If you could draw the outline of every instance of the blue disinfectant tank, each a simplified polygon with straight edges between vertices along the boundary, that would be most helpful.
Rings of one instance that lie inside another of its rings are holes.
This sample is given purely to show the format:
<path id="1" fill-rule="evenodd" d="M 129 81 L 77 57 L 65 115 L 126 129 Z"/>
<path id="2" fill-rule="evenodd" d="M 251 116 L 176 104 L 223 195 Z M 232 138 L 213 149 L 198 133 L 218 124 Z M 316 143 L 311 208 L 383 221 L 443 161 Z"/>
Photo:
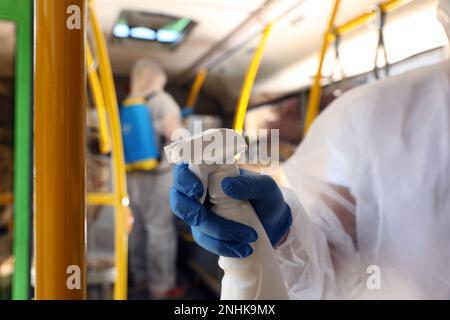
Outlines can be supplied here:
<path id="1" fill-rule="evenodd" d="M 145 102 L 145 98 L 129 98 L 124 101 L 120 111 L 120 120 L 121 124 L 125 159 L 127 170 L 151 170 L 158 166 L 160 154 L 158 138 L 154 128 L 151 112 Z"/>

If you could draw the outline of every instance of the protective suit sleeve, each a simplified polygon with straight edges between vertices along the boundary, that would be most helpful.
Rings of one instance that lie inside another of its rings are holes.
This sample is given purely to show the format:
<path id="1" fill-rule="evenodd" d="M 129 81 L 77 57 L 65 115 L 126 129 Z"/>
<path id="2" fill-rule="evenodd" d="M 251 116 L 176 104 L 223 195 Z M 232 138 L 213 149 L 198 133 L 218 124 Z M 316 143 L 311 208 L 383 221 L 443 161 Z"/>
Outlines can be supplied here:
<path id="1" fill-rule="evenodd" d="M 291 208 L 291 212 L 293 221 L 286 240 L 276 249 L 277 257 L 284 278 L 285 284 L 289 290 L 289 295 L 290 299 L 314 299 L 331 298 L 335 296 L 334 287 L 335 289 L 334 272 L 326 237 L 319 227 L 310 221 L 296 197 L 290 189 L 283 189 L 283 195 L 287 204 Z"/>
<path id="2" fill-rule="evenodd" d="M 353 239 L 345 229 L 341 221 L 332 210 L 332 205 L 322 198 L 312 214 L 307 213 L 292 190 L 288 189 L 282 189 L 285 200 L 291 210 L 293 221 L 286 240 L 276 249 L 277 258 L 281 268 L 285 283 L 289 291 L 289 299 L 326 299 L 349 298 L 356 296 L 364 282 L 364 275 L 359 265 L 359 256 L 356 250 Z M 334 188 L 330 188 L 327 192 L 331 195 Z M 334 192 L 336 199 L 338 193 Z"/>
<path id="3" fill-rule="evenodd" d="M 352 169 L 359 153 L 358 135 L 360 131 L 355 123 L 361 115 L 357 110 L 353 112 L 347 108 L 351 105 L 354 110 L 361 106 L 364 93 L 360 91 L 349 92 L 329 106 L 316 120 L 302 143 L 294 154 L 283 167 L 289 182 L 289 190 L 283 190 L 283 195 L 292 212 L 293 222 L 287 238 L 277 249 L 278 258 L 291 299 L 315 299 L 348 298 L 361 288 L 363 275 L 354 238 L 356 205 L 351 195 L 353 176 Z"/>

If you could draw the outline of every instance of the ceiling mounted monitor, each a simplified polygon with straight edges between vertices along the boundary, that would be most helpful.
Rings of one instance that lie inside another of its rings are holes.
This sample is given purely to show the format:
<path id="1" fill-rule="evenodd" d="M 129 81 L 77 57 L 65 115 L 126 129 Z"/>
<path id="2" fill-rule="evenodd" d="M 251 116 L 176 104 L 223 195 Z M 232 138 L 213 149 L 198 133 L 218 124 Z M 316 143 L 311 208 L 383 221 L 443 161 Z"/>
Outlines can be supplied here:
<path id="1" fill-rule="evenodd" d="M 112 30 L 113 37 L 118 41 L 129 40 L 143 41 L 157 45 L 171 50 L 174 49 L 185 40 L 187 36 L 196 24 L 193 20 L 185 17 L 179 17 L 156 13 L 139 11 L 125 10 L 120 13 L 119 17 Z"/>

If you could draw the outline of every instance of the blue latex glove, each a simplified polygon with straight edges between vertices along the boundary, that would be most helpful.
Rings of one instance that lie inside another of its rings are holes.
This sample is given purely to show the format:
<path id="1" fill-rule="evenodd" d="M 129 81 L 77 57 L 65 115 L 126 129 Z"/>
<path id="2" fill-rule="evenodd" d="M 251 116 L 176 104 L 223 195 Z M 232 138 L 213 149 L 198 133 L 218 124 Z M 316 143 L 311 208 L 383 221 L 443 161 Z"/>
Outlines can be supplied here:
<path id="1" fill-rule="evenodd" d="M 188 164 L 180 164 L 175 167 L 173 173 L 173 185 L 170 191 L 170 204 L 174 214 L 190 225 L 194 239 L 198 244 L 207 250 L 221 256 L 241 258 L 249 256 L 253 251 L 249 243 L 256 241 L 258 236 L 255 230 L 249 226 L 225 219 L 217 215 L 210 210 L 208 205 L 201 204 L 197 199 L 203 195 L 203 186 L 200 180 L 188 168 Z M 241 176 L 225 178 L 222 182 L 222 187 L 225 193 L 234 199 L 249 200 L 260 220 L 272 244 L 277 244 L 287 232 L 292 222 L 292 217 L 289 207 L 284 201 L 281 191 L 274 180 L 269 176 L 254 174 L 241 169 Z"/>

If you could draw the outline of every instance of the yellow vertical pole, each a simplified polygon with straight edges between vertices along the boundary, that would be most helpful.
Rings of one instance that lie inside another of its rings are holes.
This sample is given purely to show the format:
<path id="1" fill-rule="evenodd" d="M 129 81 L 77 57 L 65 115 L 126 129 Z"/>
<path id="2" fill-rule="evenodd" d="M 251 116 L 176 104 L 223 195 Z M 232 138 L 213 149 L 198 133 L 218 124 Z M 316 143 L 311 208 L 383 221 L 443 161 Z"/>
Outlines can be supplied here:
<path id="1" fill-rule="evenodd" d="M 305 122 L 304 129 L 304 134 L 306 134 L 317 115 L 319 111 L 319 107 L 321 98 L 321 82 L 323 65 L 333 32 L 335 20 L 340 4 L 340 0 L 335 0 L 331 15 L 329 19 L 328 25 L 326 30 L 324 34 L 323 42 L 320 54 L 318 68 L 311 88 L 309 101 L 308 103 Z"/>
<path id="2" fill-rule="evenodd" d="M 86 28 L 85 0 L 36 0 L 35 107 L 35 193 L 36 198 L 35 217 L 36 243 L 36 299 L 84 299 L 86 292 L 85 186 L 85 102 L 86 88 L 85 43 Z"/>
<path id="3" fill-rule="evenodd" d="M 186 107 L 191 108 L 193 108 L 196 102 L 201 88 L 206 78 L 207 74 L 207 69 L 203 68 L 197 73 L 197 74 L 186 102 Z"/>
<path id="4" fill-rule="evenodd" d="M 260 64 L 263 54 L 265 46 L 269 36 L 272 29 L 273 23 L 268 23 L 265 28 L 260 41 L 247 71 L 241 90 L 240 97 L 236 108 L 235 115 L 233 123 L 233 129 L 239 133 L 242 133 L 244 127 L 245 117 L 251 93 L 256 76 L 259 69 Z"/>
<path id="5" fill-rule="evenodd" d="M 113 164 L 114 192 L 116 196 L 115 207 L 115 263 L 117 274 L 114 289 L 114 299 L 121 300 L 127 298 L 128 235 L 129 202 L 126 185 L 126 178 L 121 131 L 117 101 L 111 66 L 107 50 L 107 46 L 96 15 L 94 5 L 94 0 L 89 0 L 89 16 L 95 41 L 96 56 L 99 62 L 100 83 L 103 91 L 108 113 L 110 117 L 111 130 L 113 147 L 112 158 Z"/>

